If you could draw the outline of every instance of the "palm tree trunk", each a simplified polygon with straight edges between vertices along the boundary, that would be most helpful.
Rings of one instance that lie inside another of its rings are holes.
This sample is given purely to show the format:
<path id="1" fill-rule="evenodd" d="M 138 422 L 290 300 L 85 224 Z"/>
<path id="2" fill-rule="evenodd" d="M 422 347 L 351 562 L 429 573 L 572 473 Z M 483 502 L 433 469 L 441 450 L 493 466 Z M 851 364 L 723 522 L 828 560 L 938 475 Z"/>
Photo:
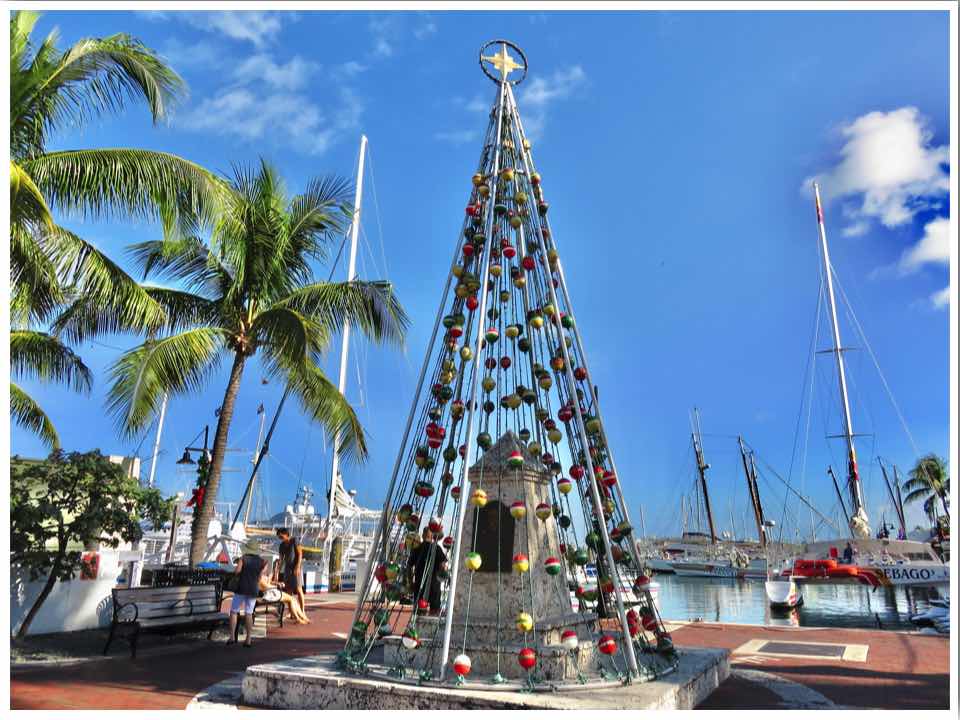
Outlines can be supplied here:
<path id="1" fill-rule="evenodd" d="M 190 565 L 193 566 L 202 561 L 207 542 L 208 527 L 213 516 L 215 501 L 220 482 L 224 459 L 227 446 L 229 429 L 240 384 L 246 356 L 238 352 L 235 357 L 221 408 L 213 445 L 211 463 L 202 507 L 192 526 L 191 538 Z M 224 529 L 229 533 L 229 528 Z"/>

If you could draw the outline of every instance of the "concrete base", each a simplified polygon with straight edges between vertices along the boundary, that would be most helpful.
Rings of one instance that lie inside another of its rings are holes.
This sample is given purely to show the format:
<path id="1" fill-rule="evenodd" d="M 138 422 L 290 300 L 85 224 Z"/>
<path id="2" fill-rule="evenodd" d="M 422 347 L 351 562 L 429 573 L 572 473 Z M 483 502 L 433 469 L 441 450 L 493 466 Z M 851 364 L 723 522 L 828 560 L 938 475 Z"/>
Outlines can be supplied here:
<path id="1" fill-rule="evenodd" d="M 676 671 L 655 681 L 625 685 L 615 682 L 588 687 L 567 686 L 556 692 L 522 692 L 503 686 L 495 691 L 486 686 L 466 684 L 461 687 L 418 686 L 414 680 L 398 681 L 346 674 L 337 670 L 333 656 L 317 656 L 248 667 L 243 683 L 243 705 L 284 709 L 374 709 L 397 710 L 446 709 L 692 709 L 712 693 L 730 674 L 729 653 L 726 649 L 679 649 L 680 661 Z"/>

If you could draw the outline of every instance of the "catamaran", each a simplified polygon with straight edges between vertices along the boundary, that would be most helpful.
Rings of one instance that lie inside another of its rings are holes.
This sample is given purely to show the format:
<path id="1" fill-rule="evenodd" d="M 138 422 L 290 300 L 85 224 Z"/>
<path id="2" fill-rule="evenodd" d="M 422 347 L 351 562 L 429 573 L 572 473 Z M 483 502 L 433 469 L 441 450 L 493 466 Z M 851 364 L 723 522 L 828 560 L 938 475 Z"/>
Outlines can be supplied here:
<path id="1" fill-rule="evenodd" d="M 788 560 L 780 575 L 796 583 L 862 583 L 874 586 L 932 586 L 949 584 L 949 565 L 935 553 L 930 544 L 913 540 L 872 537 L 858 465 L 847 384 L 844 349 L 841 343 L 834 289 L 834 272 L 830 260 L 819 186 L 814 182 L 814 191 L 821 255 L 832 335 L 832 346 L 826 351 L 834 356 L 839 389 L 844 438 L 847 454 L 847 487 L 851 510 L 848 514 L 841 489 L 831 468 L 830 474 L 850 531 L 851 536 L 807 543 L 796 556 Z"/>

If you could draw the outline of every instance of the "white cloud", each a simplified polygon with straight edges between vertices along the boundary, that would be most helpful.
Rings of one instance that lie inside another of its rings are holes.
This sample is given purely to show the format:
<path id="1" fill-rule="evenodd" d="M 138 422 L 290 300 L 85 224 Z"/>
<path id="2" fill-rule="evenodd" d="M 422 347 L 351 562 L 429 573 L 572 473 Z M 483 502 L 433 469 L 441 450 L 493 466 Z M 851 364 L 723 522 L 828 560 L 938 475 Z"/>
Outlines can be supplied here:
<path id="1" fill-rule="evenodd" d="M 842 229 L 842 235 L 845 237 L 858 237 L 863 235 L 869 230 L 869 223 L 864 220 L 858 220 L 851 225 L 847 226 Z"/>
<path id="2" fill-rule="evenodd" d="M 414 27 L 413 33 L 416 39 L 421 40 L 436 33 L 438 29 L 436 24 L 430 16 L 425 14 L 423 17 L 423 22 L 415 28 Z"/>
<path id="3" fill-rule="evenodd" d="M 461 130 L 457 131 L 439 132 L 434 135 L 435 139 L 457 145 L 461 145 L 479 139 L 479 130 Z"/>
<path id="4" fill-rule="evenodd" d="M 134 11 L 138 17 L 153 22 L 175 20 L 182 21 L 198 29 L 208 32 L 222 34 L 232 39 L 249 42 L 259 49 L 275 38 L 281 29 L 284 23 L 295 18 L 296 13 L 272 11 L 264 12 L 257 11 L 175 12 L 157 11 Z"/>
<path id="5" fill-rule="evenodd" d="M 355 61 L 347 61 L 333 67 L 332 72 L 333 76 L 340 79 L 347 79 L 352 78 L 367 70 L 367 66 Z"/>
<path id="6" fill-rule="evenodd" d="M 899 262 L 899 268 L 902 273 L 910 273 L 929 263 L 942 264 L 948 264 L 950 257 L 950 223 L 948 217 L 939 217 L 924 225 L 924 234 L 920 241 L 904 252 Z"/>
<path id="7" fill-rule="evenodd" d="M 215 45 L 209 42 L 200 42 L 193 44 L 187 44 L 175 37 L 170 37 L 165 43 L 160 52 L 167 60 L 175 70 L 190 67 L 200 67 L 207 68 L 216 67 L 222 64 L 225 56 Z"/>
<path id="8" fill-rule="evenodd" d="M 465 103 L 464 108 L 471 112 L 481 112 L 485 113 L 490 111 L 494 103 L 485 101 L 482 96 L 478 94 L 469 101 Z"/>
<path id="9" fill-rule="evenodd" d="M 936 292 L 930 296 L 930 300 L 934 308 L 939 309 L 944 309 L 949 306 L 950 298 L 950 290 L 949 286 Z"/>
<path id="10" fill-rule="evenodd" d="M 837 166 L 804 181 L 804 191 L 809 192 L 810 181 L 821 182 L 824 199 L 855 197 L 861 202 L 849 215 L 854 234 L 858 234 L 860 224 L 877 220 L 887 227 L 894 227 L 908 223 L 919 211 L 935 207 L 934 199 L 946 195 L 949 188 L 949 178 L 945 165 L 948 161 L 947 145 L 933 146 L 931 132 L 926 121 L 915 107 L 904 107 L 887 113 L 878 111 L 866 114 L 839 129 L 844 141 Z"/>
<path id="11" fill-rule="evenodd" d="M 368 24 L 373 37 L 373 55 L 380 58 L 391 57 L 394 53 L 393 40 L 397 32 L 397 15 L 384 14 L 382 15 L 371 15 Z"/>
<path id="12" fill-rule="evenodd" d="M 178 120 L 183 127 L 193 130 L 212 130 L 222 134 L 234 135 L 248 141 L 258 140 L 265 137 L 288 142 L 292 142 L 309 154 L 319 154 L 325 151 L 333 140 L 337 130 L 345 129 L 335 119 L 332 123 L 310 99 L 299 94 L 282 92 L 260 95 L 247 88 L 236 88 L 226 90 L 204 100 L 190 112 L 180 116 Z"/>
<path id="13" fill-rule="evenodd" d="M 319 72 L 322 67 L 318 64 L 307 60 L 295 55 L 289 62 L 282 64 L 276 63 L 269 54 L 259 53 L 249 57 L 238 66 L 234 72 L 234 78 L 243 83 L 250 82 L 262 81 L 275 88 L 287 90 L 295 90 L 305 85 L 308 80 Z"/>
<path id="14" fill-rule="evenodd" d="M 546 78 L 539 76 L 528 79 L 519 95 L 518 102 L 521 115 L 524 119 L 524 128 L 527 136 L 534 140 L 541 136 L 546 122 L 547 110 L 555 101 L 567 98 L 586 82 L 586 75 L 581 66 L 575 65 L 565 69 L 558 70 Z"/>
<path id="15" fill-rule="evenodd" d="M 277 35 L 289 14 L 275 12 L 247 11 L 219 11 L 217 12 L 194 12 L 173 14 L 174 17 L 180 17 L 193 26 L 209 32 L 218 32 L 232 39 L 251 42 L 259 50 Z"/>

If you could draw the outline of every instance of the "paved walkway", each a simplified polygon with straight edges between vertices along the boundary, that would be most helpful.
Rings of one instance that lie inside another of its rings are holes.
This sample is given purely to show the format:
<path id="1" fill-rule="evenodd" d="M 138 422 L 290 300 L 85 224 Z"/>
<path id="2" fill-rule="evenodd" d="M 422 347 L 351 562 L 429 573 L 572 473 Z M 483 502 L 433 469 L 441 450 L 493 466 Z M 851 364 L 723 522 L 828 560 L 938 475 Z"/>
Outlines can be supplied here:
<path id="1" fill-rule="evenodd" d="M 732 651 L 732 676 L 700 707 L 714 709 L 752 709 L 797 707 L 847 707 L 905 709 L 948 708 L 949 699 L 949 642 L 946 638 L 870 630 L 786 628 L 704 623 L 673 624 L 673 635 L 677 646 L 723 647 Z M 116 642 L 110 658 L 69 665 L 11 669 L 11 707 L 15 709 L 181 709 L 206 688 L 238 676 L 250 664 L 339 651 L 353 617 L 353 597 L 308 596 L 308 611 L 313 624 L 280 628 L 272 621 L 268 636 L 249 649 L 201 640 L 171 643 L 160 637 L 142 638 L 137 660 L 131 662 L 126 644 Z M 866 661 L 774 656 L 748 650 L 762 645 L 762 641 L 867 645 Z M 755 640 L 746 652 L 735 652 Z"/>

